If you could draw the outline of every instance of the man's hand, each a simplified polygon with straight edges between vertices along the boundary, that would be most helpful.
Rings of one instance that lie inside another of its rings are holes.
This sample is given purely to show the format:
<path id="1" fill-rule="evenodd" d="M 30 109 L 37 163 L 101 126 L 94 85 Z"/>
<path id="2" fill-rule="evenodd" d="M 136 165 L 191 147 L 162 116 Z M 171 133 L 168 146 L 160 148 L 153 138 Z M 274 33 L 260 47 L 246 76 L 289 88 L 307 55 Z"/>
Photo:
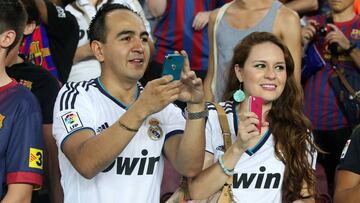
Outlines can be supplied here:
<path id="1" fill-rule="evenodd" d="M 181 91 L 178 99 L 181 101 L 190 103 L 195 104 L 202 103 L 204 98 L 204 92 L 203 87 L 202 80 L 196 76 L 195 72 L 190 70 L 190 65 L 187 53 L 183 50 L 182 52 L 181 50 L 181 55 L 183 55 L 185 59 L 184 61 L 184 65 L 181 77 L 181 84 L 182 82 Z"/>
<path id="2" fill-rule="evenodd" d="M 145 116 L 158 112 L 163 109 L 172 102 L 173 102 L 179 98 L 180 90 L 182 85 L 180 81 L 173 81 L 172 75 L 168 75 L 148 82 L 143 90 L 137 102 L 139 104 L 138 106 L 145 114 Z"/>
<path id="3" fill-rule="evenodd" d="M 327 43 L 332 44 L 330 43 L 335 43 L 340 47 L 345 50 L 347 50 L 350 46 L 350 42 L 344 34 L 336 25 L 332 24 L 327 24 L 330 28 L 331 26 L 332 31 L 331 31 L 326 35 L 325 39 Z"/>
<path id="4" fill-rule="evenodd" d="M 312 40 L 316 33 L 316 27 L 318 23 L 314 20 L 308 20 L 307 23 L 308 24 L 301 29 L 302 40 L 302 44 L 305 45 L 309 43 Z"/>
<path id="5" fill-rule="evenodd" d="M 203 11 L 205 12 L 198 12 L 193 21 L 192 27 L 193 27 L 195 31 L 198 31 L 204 28 L 207 24 L 209 20 L 210 12 L 211 11 L 205 11 L 207 12 Z"/>

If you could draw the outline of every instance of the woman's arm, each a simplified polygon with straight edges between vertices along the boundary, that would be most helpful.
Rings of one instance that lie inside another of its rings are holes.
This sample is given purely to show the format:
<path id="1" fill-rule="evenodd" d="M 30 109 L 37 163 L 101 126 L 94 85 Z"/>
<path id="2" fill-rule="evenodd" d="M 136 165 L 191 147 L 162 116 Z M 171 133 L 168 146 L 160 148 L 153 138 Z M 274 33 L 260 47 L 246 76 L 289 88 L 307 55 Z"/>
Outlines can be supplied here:
<path id="1" fill-rule="evenodd" d="M 350 203 L 354 203 L 359 201 L 360 199 L 360 175 L 350 171 L 346 170 L 338 170 L 336 174 L 336 185 L 334 197 L 334 203 L 344 203 L 342 202 Z"/>

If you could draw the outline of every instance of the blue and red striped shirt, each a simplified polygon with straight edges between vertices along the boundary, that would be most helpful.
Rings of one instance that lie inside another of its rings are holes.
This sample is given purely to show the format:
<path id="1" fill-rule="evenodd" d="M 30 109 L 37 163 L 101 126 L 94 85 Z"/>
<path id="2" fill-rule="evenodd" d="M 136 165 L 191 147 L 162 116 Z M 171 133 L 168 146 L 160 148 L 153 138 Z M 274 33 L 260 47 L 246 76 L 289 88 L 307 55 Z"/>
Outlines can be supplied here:
<path id="1" fill-rule="evenodd" d="M 329 50 L 328 45 L 325 41 L 324 37 L 316 36 L 315 43 L 319 52 L 327 64 L 319 71 L 316 74 L 309 78 L 304 87 L 305 99 L 305 112 L 311 121 L 314 129 L 321 130 L 331 130 L 348 127 L 348 123 L 343 113 L 340 108 L 334 92 L 330 86 L 328 79 L 333 71 L 331 67 L 331 54 Z M 336 22 L 334 23 L 352 43 L 356 44 L 359 49 L 360 47 L 360 17 L 356 15 L 352 20 L 345 22 Z M 356 72 L 356 66 L 350 56 L 343 50 L 338 50 L 338 59 L 337 68 L 345 68 Z M 313 18 L 321 25 L 326 25 L 326 16 L 317 16 Z"/>
<path id="2" fill-rule="evenodd" d="M 168 0 L 166 10 L 156 26 L 154 31 L 154 35 L 156 39 L 155 48 L 153 59 L 158 63 L 162 64 L 164 60 L 165 55 L 172 53 L 176 50 L 184 50 L 188 53 L 191 67 L 194 70 L 207 70 L 208 64 L 209 49 L 208 40 L 208 31 L 207 26 L 199 31 L 195 31 L 192 27 L 193 20 L 198 12 L 205 11 L 210 11 L 215 9 L 230 1 L 231 0 Z"/>

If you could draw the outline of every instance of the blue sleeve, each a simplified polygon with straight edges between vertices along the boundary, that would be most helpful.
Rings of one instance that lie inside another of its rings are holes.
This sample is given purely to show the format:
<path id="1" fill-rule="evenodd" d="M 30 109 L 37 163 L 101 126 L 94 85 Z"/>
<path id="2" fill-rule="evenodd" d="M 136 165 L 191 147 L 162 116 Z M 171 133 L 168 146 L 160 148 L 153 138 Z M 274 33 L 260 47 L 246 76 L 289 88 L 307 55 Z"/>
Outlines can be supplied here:
<path id="1" fill-rule="evenodd" d="M 7 149 L 6 158 L 6 180 L 7 184 L 18 183 L 28 183 L 37 186 L 41 186 L 42 184 L 44 149 L 41 112 L 38 103 L 34 97 L 25 98 L 16 110 L 13 126 Z"/>

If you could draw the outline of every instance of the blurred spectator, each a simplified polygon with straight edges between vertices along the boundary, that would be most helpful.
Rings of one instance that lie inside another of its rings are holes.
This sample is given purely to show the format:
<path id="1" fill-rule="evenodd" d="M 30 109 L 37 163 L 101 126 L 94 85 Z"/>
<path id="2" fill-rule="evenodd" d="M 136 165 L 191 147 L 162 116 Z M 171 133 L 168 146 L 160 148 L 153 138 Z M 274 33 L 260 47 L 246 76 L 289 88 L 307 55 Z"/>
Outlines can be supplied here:
<path id="1" fill-rule="evenodd" d="M 89 0 L 77 0 L 72 3 L 65 8 L 75 16 L 77 21 L 79 25 L 79 42 L 76 51 L 71 70 L 68 81 L 72 82 L 76 82 L 88 80 L 99 77 L 101 72 L 100 67 L 100 63 L 96 60 L 94 55 L 90 48 L 88 36 L 87 31 L 89 24 L 91 20 L 95 15 L 97 11 L 103 4 L 108 3 L 117 3 L 124 4 L 128 6 L 138 13 L 139 13 L 143 20 L 145 25 L 148 32 L 151 33 L 150 23 L 146 20 L 145 15 L 140 4 L 138 0 L 97 0 L 93 1 Z"/>
<path id="2" fill-rule="evenodd" d="M 31 200 L 32 190 L 42 186 L 43 162 L 44 156 L 41 123 L 42 119 L 40 109 L 36 99 L 31 92 L 11 78 L 6 74 L 5 69 L 6 58 L 8 54 L 17 43 L 22 35 L 27 19 L 27 14 L 21 2 L 14 0 L 1 0 L 0 3 L 0 144 L 0 163 L 0 181 L 1 185 L 0 192 L 0 202 L 14 202 L 29 203 Z"/>
<path id="3" fill-rule="evenodd" d="M 147 0 L 149 11 L 152 16 L 160 18 L 154 30 L 155 46 L 155 51 L 153 55 L 153 60 L 149 67 L 148 71 L 145 76 L 145 82 L 151 80 L 160 76 L 162 71 L 162 66 L 165 55 L 172 53 L 175 51 L 184 50 L 188 53 L 191 67 L 196 73 L 199 78 L 204 78 L 206 74 L 208 66 L 209 47 L 208 44 L 208 34 L 207 23 L 208 25 L 210 11 L 219 7 L 231 0 L 199 0 L 195 1 L 191 0 L 184 0 L 180 1 L 174 0 Z"/>
<path id="4" fill-rule="evenodd" d="M 207 75 L 204 82 L 204 86 L 207 100 L 211 101 L 213 100 L 217 102 L 222 100 L 225 89 L 225 83 L 228 79 L 228 72 L 234 46 L 246 36 L 255 31 L 264 31 L 271 32 L 284 41 L 292 54 L 295 64 L 295 79 L 300 82 L 301 45 L 300 22 L 298 15 L 292 10 L 282 5 L 279 1 L 269 0 L 260 1 L 236 0 L 228 4 L 221 9 L 216 10 L 211 13 L 209 23 L 209 34 L 210 50 L 209 67 Z M 213 29 L 216 25 L 217 29 Z"/>
<path id="5" fill-rule="evenodd" d="M 350 140 L 348 140 L 344 148 L 340 158 L 340 163 L 337 170 L 336 175 L 336 183 L 334 199 L 334 203 L 354 203 L 359 202 L 360 198 L 360 126 L 358 126 L 353 132 Z"/>
<path id="6" fill-rule="evenodd" d="M 360 40 L 360 17 L 353 12 L 353 4 L 354 0 L 348 0 L 338 1 L 328 0 L 332 12 L 332 16 L 322 15 L 316 16 L 310 19 L 307 24 L 302 30 L 302 36 L 305 46 L 311 41 L 315 44 L 317 49 L 322 57 L 325 61 L 325 66 L 323 67 L 306 81 L 304 88 L 305 98 L 305 112 L 311 121 L 313 125 L 315 140 L 319 147 L 330 154 L 320 154 L 317 159 L 325 168 L 327 175 L 330 194 L 333 190 L 333 183 L 335 167 L 338 163 L 340 155 L 346 141 L 349 137 L 352 130 L 344 114 L 341 109 L 341 105 L 338 101 L 334 92 L 328 80 L 334 71 L 332 67 L 333 60 L 337 60 L 336 65 L 339 70 L 346 69 L 355 74 L 359 74 L 360 58 L 359 52 Z"/>
<path id="7" fill-rule="evenodd" d="M 360 13 L 360 0 L 355 0 L 354 3 L 354 10 L 357 15 L 359 15 Z"/>
<path id="8" fill-rule="evenodd" d="M 42 116 L 43 135 L 45 143 L 46 155 L 44 159 L 44 169 L 46 177 L 46 181 L 44 190 L 36 191 L 33 195 L 32 202 L 40 203 L 41 202 L 50 202 L 48 192 L 50 195 L 52 203 L 59 203 L 63 201 L 62 189 L 60 183 L 60 173 L 58 163 L 58 157 L 56 142 L 52 135 L 53 109 L 57 94 L 60 89 L 59 83 L 51 74 L 51 73 L 40 66 L 24 61 L 18 54 L 18 52 L 21 41 L 9 52 L 6 64 L 6 71 L 9 76 L 30 90 L 36 96 L 41 108 Z M 34 30 L 36 26 L 35 20 L 31 14 L 32 10 L 37 10 L 34 0 L 22 0 L 29 15 L 28 21 L 24 33 L 26 35 L 31 34 Z"/>
<path id="9" fill-rule="evenodd" d="M 78 36 L 78 27 L 75 17 L 61 7 L 63 7 L 73 0 L 52 0 L 58 5 L 55 5 L 48 0 L 35 0 L 37 11 L 33 12 L 40 17 L 40 24 L 33 33 L 26 37 L 20 49 L 20 53 L 24 55 L 26 60 L 39 65 L 50 71 L 54 77 L 62 83 L 66 82 L 69 75 L 79 37 Z"/>
<path id="10" fill-rule="evenodd" d="M 293 10 L 297 12 L 301 16 L 310 12 L 316 11 L 317 10 L 319 5 L 318 0 L 280 0 L 284 5 Z"/>

